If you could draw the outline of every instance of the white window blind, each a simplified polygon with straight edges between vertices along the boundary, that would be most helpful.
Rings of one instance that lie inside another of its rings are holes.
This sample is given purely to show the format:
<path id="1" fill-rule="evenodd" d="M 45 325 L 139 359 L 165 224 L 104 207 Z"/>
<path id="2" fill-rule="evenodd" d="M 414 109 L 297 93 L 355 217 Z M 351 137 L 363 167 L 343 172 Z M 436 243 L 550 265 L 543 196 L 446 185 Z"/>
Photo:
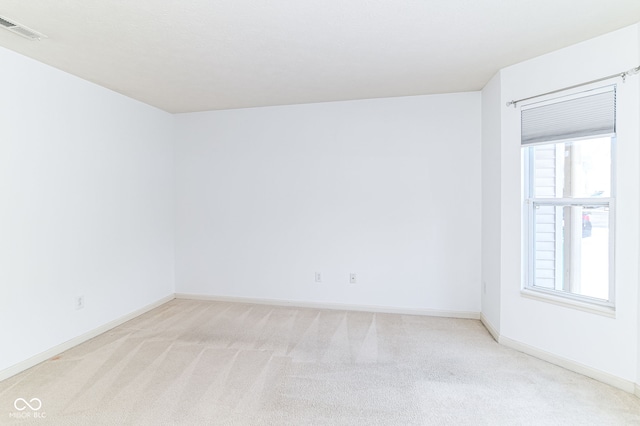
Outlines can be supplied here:
<path id="1" fill-rule="evenodd" d="M 565 100 L 528 108 L 523 107 L 521 114 L 521 145 L 528 145 L 546 142 L 580 138 L 603 136 L 616 134 L 616 91 L 615 86 L 610 86 L 596 92 L 584 92 L 580 96 Z"/>

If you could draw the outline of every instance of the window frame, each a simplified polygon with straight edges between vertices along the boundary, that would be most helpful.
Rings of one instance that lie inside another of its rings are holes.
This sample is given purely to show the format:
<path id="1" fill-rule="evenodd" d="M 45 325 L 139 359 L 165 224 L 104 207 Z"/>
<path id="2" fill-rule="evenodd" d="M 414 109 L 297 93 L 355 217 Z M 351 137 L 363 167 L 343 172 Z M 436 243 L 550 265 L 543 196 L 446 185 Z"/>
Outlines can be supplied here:
<path id="1" fill-rule="evenodd" d="M 544 300 L 561 305 L 565 305 L 591 312 L 607 314 L 615 314 L 616 287 L 615 282 L 615 241 L 617 169 L 617 133 L 611 133 L 568 139 L 562 139 L 537 143 L 521 145 L 522 200 L 521 213 L 522 211 L 523 260 L 524 266 L 521 289 L 523 296 Z M 608 296 L 607 300 L 566 291 L 546 288 L 535 285 L 536 248 L 535 243 L 535 215 L 534 210 L 537 205 L 548 206 L 599 206 L 608 207 L 608 224 L 609 228 L 608 243 Z M 610 138 L 611 162 L 611 185 L 609 197 L 582 197 L 578 198 L 556 197 L 535 197 L 533 192 L 534 176 L 532 153 L 536 146 L 543 145 L 552 145 L 556 146 L 561 143 L 574 142 L 606 137 Z M 566 96 L 561 96 L 532 104 L 561 102 Z M 586 92 L 579 91 L 568 95 L 572 97 Z"/>

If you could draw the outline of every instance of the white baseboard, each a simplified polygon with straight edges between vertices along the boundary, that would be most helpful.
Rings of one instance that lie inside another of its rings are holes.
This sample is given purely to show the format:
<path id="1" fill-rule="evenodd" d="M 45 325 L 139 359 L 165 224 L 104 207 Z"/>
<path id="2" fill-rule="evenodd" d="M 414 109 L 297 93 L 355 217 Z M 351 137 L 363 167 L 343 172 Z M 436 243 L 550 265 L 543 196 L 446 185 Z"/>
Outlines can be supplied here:
<path id="1" fill-rule="evenodd" d="M 128 321 L 153 309 L 174 299 L 175 295 L 170 295 L 159 300 L 103 325 L 70 340 L 49 349 L 26 360 L 0 371 L 0 381 L 4 380 L 30 368 L 59 354 L 71 348 L 87 341 Z"/>
<path id="2" fill-rule="evenodd" d="M 503 345 L 545 361 L 591 378 L 633 394 L 640 397 L 640 385 L 602 371 L 587 366 L 526 344 L 520 342 L 501 335 L 484 315 L 480 314 L 480 319 L 482 323 L 494 339 L 499 343 Z"/>
<path id="3" fill-rule="evenodd" d="M 499 342 L 500 337 L 499 333 L 487 318 L 481 312 L 480 319 L 480 320 L 490 334 L 496 342 Z"/>
<path id="4" fill-rule="evenodd" d="M 273 299 L 234 297 L 200 295 L 194 294 L 176 293 L 175 298 L 180 299 L 203 300 L 213 301 L 243 303 L 259 304 L 279 306 L 287 306 L 305 308 L 370 312 L 412 315 L 431 316 L 455 318 L 468 319 L 480 319 L 480 312 L 454 311 L 404 308 L 368 305 L 357 305 L 334 303 L 308 302 L 300 301 Z"/>
<path id="5" fill-rule="evenodd" d="M 543 360 L 566 369 L 583 375 L 625 391 L 640 396 L 638 391 L 639 387 L 635 383 L 599 370 L 587 366 L 574 361 L 556 355 L 526 344 L 511 339 L 504 336 L 499 336 L 498 342 L 506 346 L 516 350 Z"/>

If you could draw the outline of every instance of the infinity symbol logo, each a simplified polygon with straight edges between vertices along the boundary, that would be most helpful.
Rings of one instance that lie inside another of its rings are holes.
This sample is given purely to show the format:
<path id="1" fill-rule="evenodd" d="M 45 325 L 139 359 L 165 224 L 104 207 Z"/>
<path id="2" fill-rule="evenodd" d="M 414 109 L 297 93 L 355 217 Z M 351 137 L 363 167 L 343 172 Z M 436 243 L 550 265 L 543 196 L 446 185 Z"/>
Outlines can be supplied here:
<path id="1" fill-rule="evenodd" d="M 14 406 L 16 410 L 21 411 L 25 410 L 27 407 L 34 411 L 39 411 L 42 406 L 41 400 L 37 398 L 33 398 L 28 402 L 23 398 L 19 398 L 14 401 Z"/>

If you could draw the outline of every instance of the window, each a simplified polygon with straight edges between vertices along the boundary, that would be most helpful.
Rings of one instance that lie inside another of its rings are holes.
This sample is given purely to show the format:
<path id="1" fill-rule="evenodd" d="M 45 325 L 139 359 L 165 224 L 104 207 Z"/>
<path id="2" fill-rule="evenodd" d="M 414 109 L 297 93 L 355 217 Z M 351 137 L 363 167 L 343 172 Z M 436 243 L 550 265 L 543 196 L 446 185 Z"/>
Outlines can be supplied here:
<path id="1" fill-rule="evenodd" d="M 522 108 L 523 192 L 524 204 L 523 208 L 526 260 L 527 265 L 524 285 L 527 289 L 600 305 L 613 307 L 614 296 L 613 265 L 614 176 L 615 130 L 615 85 L 541 104 L 535 104 Z"/>

